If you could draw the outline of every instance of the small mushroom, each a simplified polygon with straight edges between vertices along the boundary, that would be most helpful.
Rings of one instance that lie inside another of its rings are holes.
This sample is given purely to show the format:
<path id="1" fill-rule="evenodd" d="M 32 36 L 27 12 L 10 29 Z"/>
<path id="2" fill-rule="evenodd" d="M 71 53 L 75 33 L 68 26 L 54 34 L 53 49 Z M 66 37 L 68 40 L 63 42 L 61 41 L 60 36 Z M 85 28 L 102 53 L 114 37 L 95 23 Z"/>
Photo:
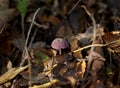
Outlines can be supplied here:
<path id="1" fill-rule="evenodd" d="M 68 42 L 64 39 L 60 38 L 57 38 L 53 40 L 51 46 L 53 49 L 59 50 L 59 55 L 63 54 L 62 53 L 62 51 L 61 50 L 69 47 L 69 46 Z"/>

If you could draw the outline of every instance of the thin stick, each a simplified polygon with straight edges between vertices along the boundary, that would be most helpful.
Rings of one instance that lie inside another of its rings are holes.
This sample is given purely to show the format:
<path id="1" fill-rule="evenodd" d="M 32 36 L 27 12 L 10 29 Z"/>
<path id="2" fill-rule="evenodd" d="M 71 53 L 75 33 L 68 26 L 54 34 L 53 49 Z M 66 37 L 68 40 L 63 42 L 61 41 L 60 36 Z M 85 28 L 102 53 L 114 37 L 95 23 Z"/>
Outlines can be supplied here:
<path id="1" fill-rule="evenodd" d="M 116 40 L 105 44 L 94 44 L 83 47 L 73 51 L 73 53 L 75 53 L 79 51 L 82 51 L 83 50 L 94 46 L 95 48 L 97 46 L 102 47 L 110 45 L 115 43 L 120 42 L 120 40 Z"/>
<path id="2" fill-rule="evenodd" d="M 80 0 L 78 0 L 76 4 L 70 9 L 67 15 L 69 15 L 67 16 L 66 16 L 71 28 L 72 28 L 72 33 L 75 34 L 73 27 L 70 21 L 69 16 L 74 9 L 78 6 L 77 5 L 82 1 Z"/>
<path id="3" fill-rule="evenodd" d="M 20 64 L 21 67 L 24 63 L 26 59 L 27 58 L 23 58 L 25 57 L 25 52 L 26 52 L 25 48 L 27 47 L 29 38 L 31 31 L 32 28 L 34 23 L 35 18 L 40 9 L 41 8 L 38 8 L 35 13 L 32 20 L 29 30 L 27 34 L 27 37 L 25 42 L 24 49 L 22 55 L 22 62 Z"/>
<path id="4" fill-rule="evenodd" d="M 37 22 L 33 21 L 34 25 L 35 25 L 44 29 L 48 29 L 49 26 L 45 25 L 38 24 Z"/>
<path id="5" fill-rule="evenodd" d="M 41 8 L 38 8 L 35 13 L 33 17 L 32 22 L 29 29 L 26 40 L 25 45 L 26 46 L 27 46 L 29 38 L 31 31 L 32 28 L 34 23 L 35 18 L 40 9 Z"/>
<path id="6" fill-rule="evenodd" d="M 24 23 L 24 16 L 25 15 L 21 14 L 21 21 L 22 33 L 23 41 L 25 38 L 25 31 L 24 33 L 25 29 L 24 26 L 25 28 Z"/>
<path id="7" fill-rule="evenodd" d="M 72 8 L 68 13 L 69 16 L 71 13 L 76 7 L 80 2 L 82 0 L 78 0 L 78 1 Z"/>
<path id="8" fill-rule="evenodd" d="M 36 35 L 38 29 L 36 28 L 34 32 L 30 42 L 28 46 L 28 50 L 30 50 L 34 39 Z"/>
<path id="9" fill-rule="evenodd" d="M 20 65 L 21 67 L 23 65 L 25 60 L 28 59 L 28 60 L 29 68 L 28 66 L 29 70 L 29 87 L 31 87 L 32 74 L 31 71 L 31 65 L 30 58 L 28 52 L 28 48 L 27 47 L 29 38 L 33 25 L 33 23 L 38 12 L 39 12 L 40 8 L 38 8 L 35 13 L 32 20 L 29 30 L 27 36 L 25 43 L 25 44 L 22 56 L 23 61 L 22 62 Z M 26 56 L 27 54 L 27 58 L 25 58 Z"/>
<path id="10" fill-rule="evenodd" d="M 28 57 L 26 58 L 28 61 L 29 66 L 28 64 L 29 74 L 29 81 L 28 84 L 30 88 L 32 85 L 31 81 L 32 83 L 32 67 L 31 63 L 30 58 L 27 47 L 25 48 L 25 52 L 26 50 L 25 55 Z"/>
<path id="11" fill-rule="evenodd" d="M 32 87 L 30 88 L 48 88 L 52 85 L 60 81 L 56 79 L 53 79 L 53 80 L 47 83 L 40 85 L 35 85 Z"/>
<path id="12" fill-rule="evenodd" d="M 4 24 L 0 31 L 0 33 L 1 35 L 4 30 L 6 26 L 6 24 Z"/>

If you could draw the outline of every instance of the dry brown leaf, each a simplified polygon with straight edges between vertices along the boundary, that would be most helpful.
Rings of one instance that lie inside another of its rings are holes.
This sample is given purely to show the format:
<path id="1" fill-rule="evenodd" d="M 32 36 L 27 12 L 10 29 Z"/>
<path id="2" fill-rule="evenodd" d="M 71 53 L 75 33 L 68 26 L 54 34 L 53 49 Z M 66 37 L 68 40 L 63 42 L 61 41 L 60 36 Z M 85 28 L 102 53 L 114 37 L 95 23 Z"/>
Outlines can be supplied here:
<path id="1" fill-rule="evenodd" d="M 76 84 L 76 79 L 75 78 L 71 76 L 67 76 L 67 80 L 69 80 L 72 87 L 74 88 Z"/>
<path id="2" fill-rule="evenodd" d="M 21 67 L 13 68 L 9 70 L 1 76 L 0 77 L 0 84 L 2 84 L 12 79 L 22 71 L 26 69 L 28 66 L 23 66 L 25 67 Z"/>
<path id="3" fill-rule="evenodd" d="M 120 40 L 119 35 L 111 33 L 105 33 L 105 35 L 103 37 L 104 42 L 109 43 L 113 41 L 119 40 L 119 38 Z M 120 48 L 120 42 L 118 42 L 108 45 L 108 50 L 111 50 L 113 52 L 120 53 L 119 46 Z"/>
<path id="4" fill-rule="evenodd" d="M 71 52 L 72 52 L 80 47 L 80 45 L 78 39 L 75 39 L 71 40 L 71 44 L 70 42 L 71 48 Z M 73 55 L 76 59 L 77 58 L 81 59 L 82 57 L 81 51 L 75 53 L 73 53 Z"/>
<path id="5" fill-rule="evenodd" d="M 106 43 L 108 43 L 116 40 L 119 39 L 119 36 L 114 34 L 110 32 L 106 33 L 105 33 L 103 37 L 103 41 Z"/>
<path id="6" fill-rule="evenodd" d="M 62 24 L 61 26 L 60 24 L 60 28 L 59 26 L 58 30 L 56 34 L 56 37 L 62 37 L 62 38 L 66 37 L 70 36 L 68 37 L 72 36 L 72 30 L 69 25 Z"/>
<path id="7" fill-rule="evenodd" d="M 50 16 L 46 15 L 43 15 L 39 17 L 40 21 L 40 22 L 45 23 L 50 23 L 54 25 L 55 25 L 59 23 L 60 23 L 60 19 L 59 18 L 54 16 L 55 15 L 48 15 Z"/>
<path id="8" fill-rule="evenodd" d="M 76 63 L 76 67 L 75 68 L 77 72 L 76 71 L 77 76 L 81 76 L 82 80 L 85 73 L 86 67 L 86 62 L 85 61 L 81 61 L 81 62 Z"/>

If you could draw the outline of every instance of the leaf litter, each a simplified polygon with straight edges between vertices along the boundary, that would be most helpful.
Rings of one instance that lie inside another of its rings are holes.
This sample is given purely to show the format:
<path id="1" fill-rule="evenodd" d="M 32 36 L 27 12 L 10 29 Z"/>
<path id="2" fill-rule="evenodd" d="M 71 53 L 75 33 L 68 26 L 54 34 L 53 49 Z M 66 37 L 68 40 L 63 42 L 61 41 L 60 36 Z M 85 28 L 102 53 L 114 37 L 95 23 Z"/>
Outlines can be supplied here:
<path id="1" fill-rule="evenodd" d="M 39 1 L 35 0 L 30 0 L 23 5 L 19 6 L 15 0 L 10 1 L 8 0 L 1 0 L 0 3 L 0 37 L 0 87 L 17 88 L 78 88 L 120 88 L 120 49 L 119 51 L 120 45 L 120 33 L 119 28 L 120 30 L 120 25 L 119 0 L 114 1 L 114 0 L 103 1 L 99 0 L 95 1 L 96 0 L 66 0 L 68 1 L 60 0 L 62 1 L 56 0 L 43 0 Z M 55 39 L 59 39 L 64 40 L 62 44 L 59 40 L 54 45 L 54 47 L 52 43 Z M 24 25 L 22 25 L 22 21 L 21 16 L 22 12 L 24 12 Z M 26 7 L 23 10 L 22 7 Z M 22 39 L 24 35 L 25 39 Z M 17 1 L 22 2 L 22 0 L 18 1 L 20 0 Z"/>

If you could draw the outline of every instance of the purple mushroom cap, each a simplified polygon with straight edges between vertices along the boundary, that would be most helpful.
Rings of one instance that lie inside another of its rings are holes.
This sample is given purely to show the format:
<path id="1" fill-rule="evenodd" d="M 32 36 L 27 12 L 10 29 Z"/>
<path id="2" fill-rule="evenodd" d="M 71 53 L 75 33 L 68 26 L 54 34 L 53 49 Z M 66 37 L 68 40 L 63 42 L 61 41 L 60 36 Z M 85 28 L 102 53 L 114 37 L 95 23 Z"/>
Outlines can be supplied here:
<path id="1" fill-rule="evenodd" d="M 53 48 L 57 50 L 59 50 L 59 54 L 61 54 L 61 49 L 65 49 L 65 48 L 69 47 L 69 46 L 68 42 L 64 39 L 60 38 L 57 38 L 53 40 L 51 46 Z"/>

